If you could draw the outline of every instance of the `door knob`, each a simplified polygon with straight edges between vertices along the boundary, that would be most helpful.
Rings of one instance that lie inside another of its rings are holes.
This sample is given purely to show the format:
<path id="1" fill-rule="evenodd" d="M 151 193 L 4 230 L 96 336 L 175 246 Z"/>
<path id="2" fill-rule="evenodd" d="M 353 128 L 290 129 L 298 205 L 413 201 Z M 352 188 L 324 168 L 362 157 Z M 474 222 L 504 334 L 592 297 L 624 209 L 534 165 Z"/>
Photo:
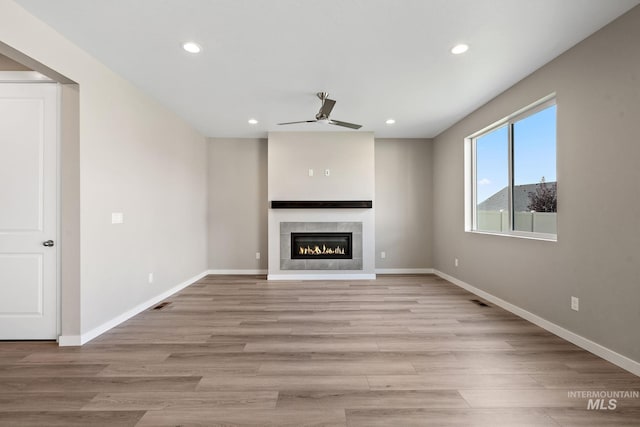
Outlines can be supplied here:
<path id="1" fill-rule="evenodd" d="M 48 247 L 53 247 L 54 245 L 54 241 L 52 240 L 48 240 L 44 242 L 43 241 L 43 246 Z"/>

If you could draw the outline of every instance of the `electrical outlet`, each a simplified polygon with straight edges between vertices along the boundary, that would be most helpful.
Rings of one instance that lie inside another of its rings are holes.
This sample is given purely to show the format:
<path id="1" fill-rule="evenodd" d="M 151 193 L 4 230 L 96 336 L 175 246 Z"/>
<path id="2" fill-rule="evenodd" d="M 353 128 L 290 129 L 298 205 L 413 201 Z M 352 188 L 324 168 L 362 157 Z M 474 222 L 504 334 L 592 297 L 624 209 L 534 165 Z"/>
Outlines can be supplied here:
<path id="1" fill-rule="evenodd" d="M 261 256 L 260 252 L 256 252 L 255 257 L 256 255 L 256 260 L 259 260 Z"/>
<path id="2" fill-rule="evenodd" d="M 331 171 L 329 170 L 331 169 L 325 169 L 324 174 L 324 175 L 328 177 L 329 176 L 330 176 Z"/>
<path id="3" fill-rule="evenodd" d="M 571 309 L 575 311 L 579 311 L 579 298 L 577 297 L 572 296 L 571 299 Z"/>
<path id="4" fill-rule="evenodd" d="M 151 284 L 152 284 L 154 280 L 154 276 L 153 273 L 149 273 L 148 276 L 148 283 Z"/>
<path id="5" fill-rule="evenodd" d="M 380 254 L 380 258 L 383 259 L 387 258 L 386 257 L 386 252 L 384 251 L 383 250 Z"/>
<path id="6" fill-rule="evenodd" d="M 458 258 L 454 258 L 454 266 L 457 267 L 459 266 L 459 262 Z"/>

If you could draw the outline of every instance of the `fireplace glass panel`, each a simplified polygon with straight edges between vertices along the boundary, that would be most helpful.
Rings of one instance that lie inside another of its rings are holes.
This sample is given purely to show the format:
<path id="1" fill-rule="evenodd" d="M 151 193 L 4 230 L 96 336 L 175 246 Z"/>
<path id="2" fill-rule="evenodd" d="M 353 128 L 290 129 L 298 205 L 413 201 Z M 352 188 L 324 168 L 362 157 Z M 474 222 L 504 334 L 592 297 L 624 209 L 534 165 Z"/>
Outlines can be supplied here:
<path id="1" fill-rule="evenodd" d="M 352 259 L 352 232 L 291 232 L 291 259 Z"/>

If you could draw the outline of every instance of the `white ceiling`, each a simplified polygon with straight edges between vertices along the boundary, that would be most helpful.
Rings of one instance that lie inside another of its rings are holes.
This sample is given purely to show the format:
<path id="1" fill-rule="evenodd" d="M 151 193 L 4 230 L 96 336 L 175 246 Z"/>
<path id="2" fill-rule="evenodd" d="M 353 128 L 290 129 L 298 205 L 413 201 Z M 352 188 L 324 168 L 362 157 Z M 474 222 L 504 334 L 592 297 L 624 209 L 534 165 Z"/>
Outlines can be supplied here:
<path id="1" fill-rule="evenodd" d="M 377 137 L 433 137 L 481 105 L 639 3 L 640 0 L 194 0 L 16 0 L 21 5 L 88 52 L 183 117 L 205 135 L 216 137 L 262 137 L 273 130 L 347 130 L 339 127 L 320 124 L 277 126 L 278 122 L 312 119 L 321 104 L 314 92 L 327 91 L 337 102 L 331 118 L 362 124 L 362 131 L 374 131 Z M 181 44 L 192 39 L 204 47 L 197 57 L 182 51 Z M 468 53 L 454 57 L 449 49 L 461 41 L 470 45 Z M 393 117 L 397 123 L 389 127 L 384 121 Z M 249 118 L 260 120 L 258 125 L 248 125 Z"/>

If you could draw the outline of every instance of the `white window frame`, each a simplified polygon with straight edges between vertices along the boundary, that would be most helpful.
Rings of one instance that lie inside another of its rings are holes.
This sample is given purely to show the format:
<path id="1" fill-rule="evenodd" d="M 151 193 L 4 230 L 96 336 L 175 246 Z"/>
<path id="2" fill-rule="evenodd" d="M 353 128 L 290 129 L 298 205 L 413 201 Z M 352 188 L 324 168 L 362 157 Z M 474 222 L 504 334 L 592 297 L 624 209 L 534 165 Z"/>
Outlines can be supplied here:
<path id="1" fill-rule="evenodd" d="M 464 141 L 464 156 L 465 172 L 464 176 L 465 184 L 465 232 L 484 234 L 553 241 L 557 241 L 557 234 L 521 231 L 514 230 L 513 193 L 513 154 L 514 148 L 513 133 L 513 125 L 517 122 L 556 104 L 556 94 L 553 93 L 537 101 L 494 123 L 466 137 Z M 480 137 L 504 126 L 508 126 L 508 205 L 509 213 L 508 217 L 509 225 L 507 232 L 477 230 L 477 206 L 476 191 L 477 187 L 476 164 L 476 151 L 475 140 Z M 556 153 L 557 149 L 557 119 L 556 121 Z"/>

